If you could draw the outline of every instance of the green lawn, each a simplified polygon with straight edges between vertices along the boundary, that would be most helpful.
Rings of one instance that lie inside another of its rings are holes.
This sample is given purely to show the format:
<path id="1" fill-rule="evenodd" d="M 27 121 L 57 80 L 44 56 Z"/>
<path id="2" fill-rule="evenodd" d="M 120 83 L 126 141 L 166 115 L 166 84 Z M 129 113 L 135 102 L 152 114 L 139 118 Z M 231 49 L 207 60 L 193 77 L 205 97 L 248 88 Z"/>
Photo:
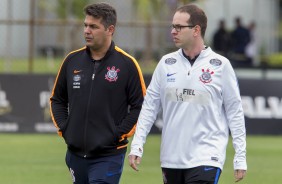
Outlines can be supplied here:
<path id="1" fill-rule="evenodd" d="M 28 63 L 30 62 L 26 59 L 12 59 L 9 63 L 6 59 L 0 58 L 0 73 L 4 73 L 11 74 L 11 73 L 16 74 L 25 74 L 29 73 L 36 74 L 57 74 L 58 70 L 62 63 L 64 58 L 55 58 L 51 60 L 49 60 L 45 58 L 34 58 L 33 63 Z M 157 64 L 157 61 L 145 62 L 138 61 L 141 69 L 142 69 L 143 74 L 152 74 Z"/>
<path id="2" fill-rule="evenodd" d="M 28 63 L 30 62 L 26 59 L 13 59 L 9 62 L 6 60 L 2 58 L 0 58 L 0 73 L 6 73 L 10 74 L 12 73 L 16 74 L 21 73 L 19 74 L 25 73 L 44 74 L 48 73 L 47 74 L 51 73 L 55 74 L 59 68 L 63 60 L 63 58 L 57 58 L 50 60 L 49 60 L 45 58 L 34 58 L 33 63 Z"/>
<path id="3" fill-rule="evenodd" d="M 66 147 L 63 140 L 59 136 L 52 134 L 0 134 L 0 183 L 9 184 L 67 184 L 71 183 L 71 179 L 64 162 L 65 152 Z M 282 163 L 282 136 L 248 136 L 247 141 L 247 152 L 248 168 L 247 177 L 240 184 L 274 184 L 281 183 Z M 150 135 L 147 140 L 143 159 L 138 172 L 133 171 L 128 164 L 128 160 L 125 160 L 124 172 L 121 180 L 121 184 L 155 184 L 162 183 L 161 174 L 159 166 L 159 152 L 160 136 L 154 135 Z M 233 176 L 233 168 L 232 164 L 233 152 L 232 145 L 229 144 L 227 152 L 227 160 L 222 174 L 220 180 L 220 184 L 229 184 L 234 183 Z"/>

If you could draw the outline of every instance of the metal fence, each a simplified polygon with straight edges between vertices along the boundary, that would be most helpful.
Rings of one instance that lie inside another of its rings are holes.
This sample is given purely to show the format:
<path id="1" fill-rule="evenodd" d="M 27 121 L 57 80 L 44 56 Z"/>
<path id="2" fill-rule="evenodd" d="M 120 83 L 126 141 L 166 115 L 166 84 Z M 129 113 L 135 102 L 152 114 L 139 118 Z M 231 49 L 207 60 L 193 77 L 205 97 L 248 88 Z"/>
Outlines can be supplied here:
<path id="1" fill-rule="evenodd" d="M 0 7 L 0 72 L 10 73 L 14 72 L 27 73 L 55 73 L 63 58 L 67 53 L 84 45 L 83 34 L 83 11 L 78 6 L 99 1 L 77 0 L 1 0 Z M 165 0 L 142 1 L 147 3 L 147 10 L 141 10 L 134 4 L 134 0 L 105 0 L 102 2 L 107 2 L 113 5 L 117 9 L 118 17 L 117 29 L 114 38 L 116 44 L 137 58 L 139 62 L 152 63 L 156 63 L 163 54 L 176 49 L 171 39 L 169 26 L 170 26 L 172 16 L 177 6 L 185 1 Z M 250 13 L 247 7 L 252 7 L 256 3 L 255 9 L 264 9 L 263 17 L 257 25 L 260 43 L 259 50 L 264 49 L 266 53 L 278 52 L 277 32 L 272 30 L 277 30 L 277 21 L 279 18 L 277 7 L 279 0 L 274 0 L 267 3 L 263 0 L 237 0 L 234 6 L 234 1 L 228 0 L 217 0 L 211 1 L 199 0 L 195 2 L 205 9 L 209 19 L 208 28 L 206 35 L 206 43 L 211 46 L 211 41 L 212 35 L 216 28 L 218 20 L 223 17 L 229 21 L 229 27 L 232 27 L 230 22 L 238 14 L 234 9 L 238 11 L 247 21 L 260 17 L 258 12 Z M 159 2 L 159 11 L 154 10 L 153 3 Z M 245 10 L 240 12 L 240 8 L 241 4 L 245 5 Z M 270 22 L 266 17 L 270 17 Z"/>
<path id="2" fill-rule="evenodd" d="M 84 44 L 83 35 L 83 18 L 73 14 L 75 4 L 74 1 L 65 1 L 65 7 L 58 7 L 63 0 L 49 0 L 47 4 L 45 0 L 26 0 L 22 1 L 14 0 L 2 0 L 0 10 L 0 71 L 9 73 L 14 71 L 21 72 L 26 72 L 33 73 L 38 71 L 48 73 L 56 69 L 64 56 L 69 52 L 75 49 L 81 48 Z M 119 1 L 107 1 L 117 9 L 118 17 L 117 29 L 114 37 L 115 43 L 141 61 L 145 58 L 156 61 L 159 58 L 161 53 L 163 53 L 173 46 L 172 42 L 168 39 L 169 31 L 169 22 L 165 20 L 169 19 L 169 15 L 168 9 L 164 11 L 162 16 L 163 20 L 152 18 L 152 21 L 143 21 L 134 11 L 132 1 L 126 0 Z M 65 12 L 65 16 L 60 16 L 58 9 Z M 84 14 L 81 6 L 80 12 L 80 16 Z M 84 5 L 88 4 L 88 0 L 84 0 Z M 149 39 L 143 39 L 149 35 Z"/>

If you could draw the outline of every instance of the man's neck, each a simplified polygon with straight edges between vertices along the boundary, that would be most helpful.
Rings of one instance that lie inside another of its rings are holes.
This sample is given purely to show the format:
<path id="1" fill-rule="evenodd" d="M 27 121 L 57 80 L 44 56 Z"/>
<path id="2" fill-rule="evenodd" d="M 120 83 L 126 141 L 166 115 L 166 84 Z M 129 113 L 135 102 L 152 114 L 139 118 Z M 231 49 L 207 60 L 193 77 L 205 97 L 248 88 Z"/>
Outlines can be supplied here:
<path id="1" fill-rule="evenodd" d="M 182 48 L 182 49 L 186 56 L 187 56 L 192 59 L 196 57 L 196 56 L 200 54 L 201 51 L 205 49 L 205 47 L 204 42 L 202 38 L 199 37 L 197 38 L 193 41 L 193 44 L 188 44 L 187 47 Z"/>
<path id="2" fill-rule="evenodd" d="M 92 59 L 96 60 L 100 60 L 105 56 L 111 45 L 111 42 L 108 43 L 108 44 L 103 47 L 99 49 L 94 49 L 90 48 L 90 52 L 92 57 Z"/>
<path id="3" fill-rule="evenodd" d="M 183 51 L 185 54 L 187 56 L 192 59 L 199 55 L 201 52 L 201 51 L 205 49 L 205 47 L 206 46 L 202 45 L 201 46 L 193 48 L 192 50 L 187 49 L 183 49 Z"/>

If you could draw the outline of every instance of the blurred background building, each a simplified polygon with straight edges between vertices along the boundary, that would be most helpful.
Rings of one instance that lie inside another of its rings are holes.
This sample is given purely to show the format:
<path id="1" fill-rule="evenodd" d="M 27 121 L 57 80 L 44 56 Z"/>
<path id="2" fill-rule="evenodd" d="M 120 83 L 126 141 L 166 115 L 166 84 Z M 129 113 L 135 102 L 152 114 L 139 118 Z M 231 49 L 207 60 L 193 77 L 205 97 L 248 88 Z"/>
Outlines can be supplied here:
<path id="1" fill-rule="evenodd" d="M 208 27 L 205 39 L 207 45 L 213 47 L 213 36 L 221 19 L 225 21 L 227 31 L 230 32 L 235 29 L 235 18 L 240 17 L 243 25 L 247 27 L 251 22 L 255 22 L 256 26 L 254 31 L 255 47 L 255 54 L 252 66 L 261 66 L 263 62 L 267 60 L 269 66 L 273 65 L 278 67 L 282 62 L 282 57 L 278 53 L 282 50 L 281 41 L 281 25 L 280 21 L 281 13 L 281 0 L 273 0 L 269 1 L 261 0 L 181 0 L 103 0 L 116 7 L 118 15 L 118 24 L 114 39 L 117 45 L 124 49 L 136 57 L 139 61 L 144 63 L 157 62 L 163 54 L 176 49 L 170 37 L 170 26 L 173 13 L 177 7 L 185 3 L 192 2 L 197 4 L 205 10 L 208 17 Z M 43 58 L 52 66 L 55 58 L 61 58 L 67 53 L 84 45 L 83 34 L 83 7 L 87 4 L 100 1 L 90 0 L 1 0 L 0 13 L 0 71 L 13 72 L 13 62 L 19 62 L 26 63 L 28 71 L 32 73 L 35 69 L 36 62 Z"/>

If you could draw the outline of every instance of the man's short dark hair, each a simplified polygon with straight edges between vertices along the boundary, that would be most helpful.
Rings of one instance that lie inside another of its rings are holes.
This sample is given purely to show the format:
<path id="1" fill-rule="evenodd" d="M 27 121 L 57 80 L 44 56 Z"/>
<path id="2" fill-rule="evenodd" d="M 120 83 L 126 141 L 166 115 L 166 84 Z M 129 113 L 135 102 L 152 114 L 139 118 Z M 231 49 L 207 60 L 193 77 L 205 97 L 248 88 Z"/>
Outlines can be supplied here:
<path id="1" fill-rule="evenodd" d="M 88 15 L 93 17 L 97 19 L 100 19 L 101 17 L 101 23 L 105 26 L 103 27 L 107 28 L 112 25 L 116 26 L 117 18 L 116 10 L 113 7 L 106 3 L 94 3 L 96 4 L 91 4 L 86 6 L 84 9 L 85 16 L 86 15 Z"/>
<path id="2" fill-rule="evenodd" d="M 204 11 L 197 6 L 193 4 L 189 4 L 180 7 L 175 11 L 180 12 L 185 12 L 189 14 L 190 16 L 190 18 L 188 22 L 186 22 L 192 25 L 199 25 L 201 28 L 201 35 L 203 39 L 206 31 L 207 25 L 207 17 Z"/>

